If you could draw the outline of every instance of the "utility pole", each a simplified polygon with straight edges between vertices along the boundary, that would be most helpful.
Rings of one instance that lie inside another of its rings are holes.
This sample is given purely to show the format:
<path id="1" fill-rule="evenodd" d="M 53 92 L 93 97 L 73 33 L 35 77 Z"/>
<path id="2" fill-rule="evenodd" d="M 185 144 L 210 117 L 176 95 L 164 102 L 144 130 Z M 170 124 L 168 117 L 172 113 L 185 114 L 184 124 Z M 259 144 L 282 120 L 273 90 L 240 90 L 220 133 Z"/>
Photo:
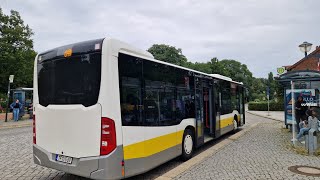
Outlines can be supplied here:
<path id="1" fill-rule="evenodd" d="M 7 99 L 7 104 L 6 111 L 5 122 L 7 122 L 8 110 L 9 104 L 10 106 L 10 100 L 9 102 L 10 98 L 10 84 L 13 83 L 14 75 L 10 75 L 9 78 L 8 86 Z"/>

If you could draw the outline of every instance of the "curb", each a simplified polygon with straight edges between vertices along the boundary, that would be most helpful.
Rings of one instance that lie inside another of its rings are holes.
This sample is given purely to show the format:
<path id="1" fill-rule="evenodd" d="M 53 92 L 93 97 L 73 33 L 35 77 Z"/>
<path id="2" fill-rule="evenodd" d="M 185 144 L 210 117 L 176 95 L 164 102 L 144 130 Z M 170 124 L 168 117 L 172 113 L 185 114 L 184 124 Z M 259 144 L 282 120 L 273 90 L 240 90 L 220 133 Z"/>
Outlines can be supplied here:
<path id="1" fill-rule="evenodd" d="M 6 125 L 1 124 L 3 125 L 0 124 L 0 130 L 3 129 L 9 129 L 16 128 L 27 127 L 32 126 L 32 122 L 30 122 L 28 123 L 16 124 Z"/>
<path id="2" fill-rule="evenodd" d="M 256 114 L 249 111 L 245 111 L 248 113 L 252 115 L 253 115 L 265 118 L 277 121 L 281 122 L 285 122 L 284 121 L 270 117 L 261 115 L 260 114 Z"/>
<path id="3" fill-rule="evenodd" d="M 236 133 L 237 134 L 232 135 L 225 139 L 214 145 L 208 149 L 193 157 L 189 160 L 181 164 L 162 175 L 156 178 L 156 180 L 170 180 L 176 177 L 182 173 L 186 171 L 192 167 L 204 161 L 205 159 L 214 154 L 219 150 L 226 146 L 235 141 L 252 129 L 257 126 L 260 122 L 253 124 L 249 127 L 241 131 Z"/>

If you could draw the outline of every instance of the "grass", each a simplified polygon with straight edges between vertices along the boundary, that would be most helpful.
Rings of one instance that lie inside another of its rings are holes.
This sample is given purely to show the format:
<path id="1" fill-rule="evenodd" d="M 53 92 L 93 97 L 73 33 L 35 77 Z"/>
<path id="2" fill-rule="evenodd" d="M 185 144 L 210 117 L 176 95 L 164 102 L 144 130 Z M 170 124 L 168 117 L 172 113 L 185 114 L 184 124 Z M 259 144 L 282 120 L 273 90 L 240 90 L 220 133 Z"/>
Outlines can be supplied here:
<path id="1" fill-rule="evenodd" d="M 25 114 L 20 120 L 29 120 L 30 119 L 30 115 L 29 114 Z"/>
<path id="2" fill-rule="evenodd" d="M 281 132 L 284 133 L 284 137 L 283 135 L 285 146 L 286 148 L 295 152 L 298 154 L 303 155 L 309 155 L 309 154 L 306 148 L 305 149 L 305 145 L 299 142 L 296 143 L 296 146 L 292 145 L 294 144 L 290 142 L 288 142 L 288 138 L 291 139 L 292 137 L 292 133 L 289 129 L 283 128 L 281 128 Z M 314 154 L 316 156 L 320 156 L 320 136 L 318 136 L 318 148 Z"/>

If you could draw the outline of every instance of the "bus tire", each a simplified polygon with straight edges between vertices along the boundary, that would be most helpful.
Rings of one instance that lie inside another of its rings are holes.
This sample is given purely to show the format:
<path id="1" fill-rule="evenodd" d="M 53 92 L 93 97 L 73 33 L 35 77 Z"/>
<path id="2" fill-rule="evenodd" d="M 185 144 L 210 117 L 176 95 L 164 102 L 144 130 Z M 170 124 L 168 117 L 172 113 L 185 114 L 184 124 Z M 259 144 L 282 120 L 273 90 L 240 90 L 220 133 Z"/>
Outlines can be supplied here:
<path id="1" fill-rule="evenodd" d="M 186 129 L 184 132 L 183 136 L 182 149 L 182 156 L 181 156 L 183 161 L 186 161 L 192 157 L 194 149 L 195 149 L 194 146 L 195 142 L 194 144 L 194 134 L 191 129 Z"/>
<path id="2" fill-rule="evenodd" d="M 234 119 L 233 122 L 233 131 L 231 132 L 236 133 L 238 129 L 238 124 L 236 119 Z"/>

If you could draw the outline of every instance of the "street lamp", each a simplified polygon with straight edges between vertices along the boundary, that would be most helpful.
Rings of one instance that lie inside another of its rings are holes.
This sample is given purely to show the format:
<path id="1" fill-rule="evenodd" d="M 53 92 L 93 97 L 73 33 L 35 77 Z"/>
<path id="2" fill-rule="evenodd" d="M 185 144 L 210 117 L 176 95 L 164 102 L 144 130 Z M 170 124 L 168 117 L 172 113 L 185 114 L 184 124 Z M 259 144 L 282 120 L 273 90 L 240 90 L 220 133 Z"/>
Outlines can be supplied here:
<path id="1" fill-rule="evenodd" d="M 299 45 L 300 50 L 305 53 L 305 58 L 307 56 L 307 52 L 309 52 L 311 50 L 312 44 L 307 42 L 303 42 L 303 43 Z"/>
<path id="2" fill-rule="evenodd" d="M 10 96 L 10 84 L 13 83 L 14 77 L 14 75 L 10 75 L 9 78 L 8 88 L 7 97 L 7 104 L 6 111 L 5 122 L 7 122 L 8 108 L 9 104 L 10 104 L 9 100 Z"/>

